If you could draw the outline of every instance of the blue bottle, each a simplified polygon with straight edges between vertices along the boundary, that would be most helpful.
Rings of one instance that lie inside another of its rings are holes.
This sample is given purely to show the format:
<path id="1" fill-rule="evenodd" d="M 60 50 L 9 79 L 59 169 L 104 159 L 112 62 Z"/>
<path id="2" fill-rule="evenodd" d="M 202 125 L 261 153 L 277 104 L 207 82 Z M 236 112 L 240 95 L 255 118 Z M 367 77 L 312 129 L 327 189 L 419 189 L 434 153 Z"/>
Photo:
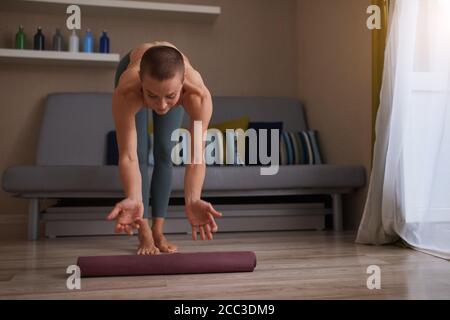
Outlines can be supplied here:
<path id="1" fill-rule="evenodd" d="M 100 42 L 100 48 L 99 52 L 102 53 L 109 53 L 110 51 L 110 41 L 106 30 L 103 30 L 102 37 L 101 35 Z"/>
<path id="2" fill-rule="evenodd" d="M 95 50 L 93 50 L 94 42 L 92 34 L 90 30 L 91 29 L 87 29 L 83 41 L 83 52 L 90 53 L 91 53 Z"/>

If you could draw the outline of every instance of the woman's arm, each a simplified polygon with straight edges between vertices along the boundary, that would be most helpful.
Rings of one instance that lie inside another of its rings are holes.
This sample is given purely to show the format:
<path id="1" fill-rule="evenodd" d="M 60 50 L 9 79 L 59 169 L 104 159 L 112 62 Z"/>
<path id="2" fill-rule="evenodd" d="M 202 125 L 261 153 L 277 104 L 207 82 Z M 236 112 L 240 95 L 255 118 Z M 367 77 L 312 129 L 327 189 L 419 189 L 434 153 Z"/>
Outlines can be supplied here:
<path id="1" fill-rule="evenodd" d="M 119 170 L 122 183 L 126 197 L 137 200 L 142 201 L 141 182 L 141 177 L 139 169 L 139 162 L 137 154 L 137 136 L 135 122 L 135 114 L 139 109 L 134 99 L 130 95 L 126 96 L 116 92 L 113 94 L 112 107 L 112 111 L 116 129 L 116 134 L 119 152 Z"/>
<path id="2" fill-rule="evenodd" d="M 206 133 L 212 113 L 212 100 L 208 90 L 201 95 L 191 95 L 183 101 L 189 111 L 190 121 L 190 129 L 189 129 L 191 138 L 190 153 L 191 156 L 190 163 L 186 165 L 185 178 L 185 202 L 187 205 L 201 198 L 201 190 L 203 185 L 205 174 L 205 167 L 206 169 L 204 158 L 205 141 L 203 139 L 206 135 Z M 199 130 L 195 130 L 195 126 L 202 128 Z"/>
<path id="3" fill-rule="evenodd" d="M 141 178 L 137 153 L 137 136 L 135 122 L 135 114 L 140 108 L 139 100 L 131 94 L 127 95 L 120 94 L 118 89 L 113 93 L 112 111 L 116 129 L 116 134 L 119 150 L 119 171 L 124 191 L 126 198 L 118 203 L 114 207 L 107 217 L 108 220 L 116 219 L 115 231 L 118 233 L 125 232 L 129 234 L 133 234 L 133 229 L 139 228 L 139 223 L 142 222 L 142 217 L 144 213 L 144 208 L 142 200 L 141 185 Z"/>
<path id="4" fill-rule="evenodd" d="M 201 199 L 201 193 L 204 181 L 206 169 L 204 158 L 205 141 L 202 137 L 206 137 L 206 133 L 212 113 L 212 97 L 207 89 L 200 94 L 191 94 L 183 100 L 186 109 L 191 119 L 190 133 L 191 137 L 190 154 L 190 163 L 186 165 L 184 186 L 185 192 L 185 208 L 186 214 L 192 227 L 192 236 L 195 241 L 197 238 L 197 232 L 200 232 L 201 240 L 212 239 L 212 233 L 217 231 L 218 228 L 214 218 L 222 215 L 213 208 L 212 204 Z"/>

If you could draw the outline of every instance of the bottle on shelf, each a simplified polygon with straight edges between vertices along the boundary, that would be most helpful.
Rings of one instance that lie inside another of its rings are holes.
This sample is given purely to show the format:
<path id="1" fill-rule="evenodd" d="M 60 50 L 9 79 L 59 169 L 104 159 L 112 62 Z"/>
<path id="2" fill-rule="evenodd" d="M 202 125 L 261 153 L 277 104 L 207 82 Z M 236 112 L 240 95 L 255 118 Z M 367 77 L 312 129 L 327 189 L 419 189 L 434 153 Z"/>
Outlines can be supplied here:
<path id="1" fill-rule="evenodd" d="M 73 29 L 69 39 L 69 51 L 72 52 L 79 52 L 79 40 L 78 36 L 76 32 L 76 29 Z"/>
<path id="2" fill-rule="evenodd" d="M 26 36 L 24 32 L 24 29 L 22 25 L 20 25 L 19 28 L 18 32 L 16 33 L 15 42 L 15 49 L 25 49 L 26 43 Z"/>
<path id="3" fill-rule="evenodd" d="M 88 27 L 84 36 L 83 43 L 83 52 L 90 53 L 92 53 L 94 50 L 93 46 L 94 42 L 93 38 L 92 33 Z"/>
<path id="4" fill-rule="evenodd" d="M 42 31 L 42 28 L 39 26 L 37 30 L 37 32 L 34 37 L 34 47 L 33 45 L 34 50 L 45 50 L 45 37 Z"/>
<path id="5" fill-rule="evenodd" d="M 63 38 L 62 36 L 59 28 L 56 28 L 56 31 L 53 37 L 53 50 L 56 51 L 63 51 Z"/>
<path id="6" fill-rule="evenodd" d="M 110 51 L 110 41 L 106 30 L 103 30 L 102 35 L 100 39 L 100 43 L 99 50 L 100 53 L 109 53 Z"/>

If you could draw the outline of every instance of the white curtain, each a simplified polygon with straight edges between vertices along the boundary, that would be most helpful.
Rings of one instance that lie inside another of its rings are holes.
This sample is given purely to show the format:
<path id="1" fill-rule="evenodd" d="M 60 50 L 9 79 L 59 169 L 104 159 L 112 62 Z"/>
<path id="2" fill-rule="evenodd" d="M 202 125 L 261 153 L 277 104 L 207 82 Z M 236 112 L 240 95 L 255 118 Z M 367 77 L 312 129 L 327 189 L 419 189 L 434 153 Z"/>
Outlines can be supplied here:
<path id="1" fill-rule="evenodd" d="M 376 121 L 376 138 L 372 171 L 366 203 L 356 242 L 370 244 L 383 244 L 402 239 L 412 247 L 448 259 L 450 258 L 450 0 L 393 0 L 390 7 L 388 36 L 379 109 Z"/>

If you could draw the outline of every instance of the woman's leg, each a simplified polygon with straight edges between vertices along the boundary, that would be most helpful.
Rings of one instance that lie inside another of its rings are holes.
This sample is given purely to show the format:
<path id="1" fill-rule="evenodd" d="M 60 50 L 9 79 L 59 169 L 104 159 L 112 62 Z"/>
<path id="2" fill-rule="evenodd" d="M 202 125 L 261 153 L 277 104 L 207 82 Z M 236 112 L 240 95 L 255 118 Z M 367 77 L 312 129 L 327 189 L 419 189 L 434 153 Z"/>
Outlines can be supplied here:
<path id="1" fill-rule="evenodd" d="M 171 141 L 171 135 L 174 130 L 180 128 L 184 114 L 184 110 L 180 105 L 171 110 L 166 114 L 161 116 L 153 112 L 154 134 L 154 159 L 155 163 L 151 183 L 151 191 L 152 223 L 152 233 L 155 244 L 161 252 L 177 252 L 177 246 L 167 241 L 163 233 L 164 222 L 168 207 L 171 192 L 172 172 L 173 166 L 171 156 L 171 152 L 176 143 Z"/>
<path id="2" fill-rule="evenodd" d="M 171 141 L 171 136 L 173 131 L 180 128 L 184 114 L 184 110 L 181 106 L 177 106 L 164 115 L 158 115 L 153 110 L 154 136 L 154 168 L 151 181 L 151 188 L 150 192 L 152 212 L 152 218 L 164 218 L 167 212 L 172 183 L 172 170 L 173 166 L 171 156 L 172 148 L 175 146 L 176 142 Z"/>

